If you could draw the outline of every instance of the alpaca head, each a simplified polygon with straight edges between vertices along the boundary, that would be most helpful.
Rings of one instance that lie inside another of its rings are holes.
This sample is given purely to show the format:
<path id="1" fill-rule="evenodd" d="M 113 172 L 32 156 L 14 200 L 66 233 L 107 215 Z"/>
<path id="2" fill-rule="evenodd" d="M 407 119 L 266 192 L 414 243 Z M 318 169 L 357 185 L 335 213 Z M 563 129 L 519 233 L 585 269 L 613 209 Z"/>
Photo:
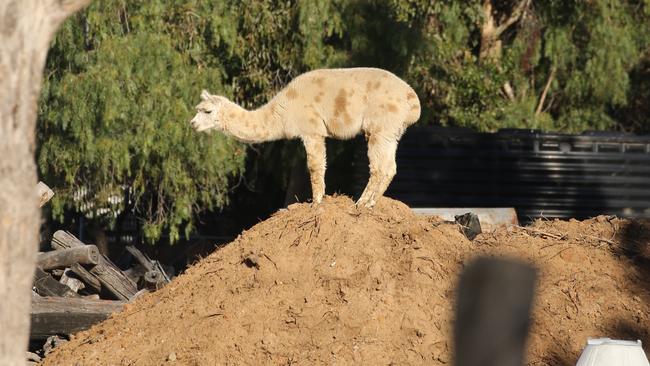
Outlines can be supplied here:
<path id="1" fill-rule="evenodd" d="M 226 98 L 216 95 L 212 95 L 205 90 L 201 91 L 201 102 L 196 107 L 197 113 L 190 122 L 191 126 L 198 131 L 205 131 L 215 129 L 223 131 L 223 120 L 220 113 Z"/>

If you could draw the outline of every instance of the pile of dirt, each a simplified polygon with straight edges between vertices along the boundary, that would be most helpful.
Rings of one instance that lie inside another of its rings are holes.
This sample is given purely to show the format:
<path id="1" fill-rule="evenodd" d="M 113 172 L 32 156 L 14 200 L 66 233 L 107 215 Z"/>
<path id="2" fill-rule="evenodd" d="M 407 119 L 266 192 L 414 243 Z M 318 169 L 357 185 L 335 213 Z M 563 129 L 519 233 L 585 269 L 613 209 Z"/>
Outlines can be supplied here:
<path id="1" fill-rule="evenodd" d="M 465 238 L 457 225 L 414 215 L 406 205 L 384 197 L 372 211 L 357 210 L 348 197 L 327 197 L 322 205 L 295 204 L 240 235 L 235 241 L 202 260 L 159 292 L 143 297 L 112 318 L 75 337 L 44 360 L 46 365 L 94 364 L 157 365 L 168 362 L 186 365 L 225 364 L 421 364 L 438 365 L 451 363 L 454 292 L 458 274 L 466 262 L 479 255 L 518 257 L 540 268 L 540 278 L 528 351 L 529 365 L 574 365 L 588 337 L 604 336 L 627 339 L 641 339 L 650 347 L 650 278 L 647 265 L 637 258 L 639 251 L 647 247 L 649 227 L 605 216 L 586 221 L 540 221 L 527 228 L 500 229 L 479 235 L 472 243 Z"/>

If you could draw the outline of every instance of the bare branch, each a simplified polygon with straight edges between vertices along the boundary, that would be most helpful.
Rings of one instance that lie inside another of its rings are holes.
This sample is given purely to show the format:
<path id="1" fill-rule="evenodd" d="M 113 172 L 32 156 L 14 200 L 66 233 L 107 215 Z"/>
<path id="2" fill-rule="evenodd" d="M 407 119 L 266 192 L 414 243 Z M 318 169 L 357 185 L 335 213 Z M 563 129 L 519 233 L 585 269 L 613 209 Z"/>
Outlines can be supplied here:
<path id="1" fill-rule="evenodd" d="M 540 114 L 542 110 L 547 94 L 553 79 L 555 75 L 556 69 L 553 65 L 547 81 L 542 93 L 540 97 L 539 103 L 536 110 L 535 114 L 536 116 Z"/>
<path id="2" fill-rule="evenodd" d="M 503 86 L 503 91 L 510 101 L 514 101 L 515 99 L 515 94 L 513 89 L 512 86 L 508 80 Z"/>
<path id="3" fill-rule="evenodd" d="M 519 20 L 522 16 L 530 4 L 532 0 L 521 0 L 516 6 L 512 12 L 510 17 L 496 27 L 494 34 L 495 38 L 499 37 L 504 31 Z"/>

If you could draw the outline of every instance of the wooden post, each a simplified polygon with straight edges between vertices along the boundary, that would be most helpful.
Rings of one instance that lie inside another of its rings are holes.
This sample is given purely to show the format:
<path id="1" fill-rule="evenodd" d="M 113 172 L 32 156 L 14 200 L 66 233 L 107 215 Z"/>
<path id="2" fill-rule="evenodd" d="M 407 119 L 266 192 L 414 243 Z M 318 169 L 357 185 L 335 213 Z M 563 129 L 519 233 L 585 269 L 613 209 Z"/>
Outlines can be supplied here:
<path id="1" fill-rule="evenodd" d="M 33 298 L 31 310 L 31 329 L 30 336 L 34 339 L 44 339 L 52 335 L 71 334 L 84 330 L 97 323 L 108 318 L 112 313 L 120 311 L 125 303 L 120 301 L 100 300 L 96 300 L 77 298 L 64 298 L 42 297 L 42 298 Z"/>
<path id="2" fill-rule="evenodd" d="M 0 365 L 14 365 L 23 364 L 29 336 L 29 307 L 38 241 L 40 214 L 34 189 L 38 182 L 34 157 L 37 104 L 41 89 L 42 75 L 50 42 L 59 26 L 66 18 L 86 5 L 90 0 L 2 0 L 0 4 L 0 83 L 0 281 L 0 297 L 2 304 L 0 315 Z"/>
<path id="3" fill-rule="evenodd" d="M 457 295 L 454 334 L 454 365 L 461 366 L 519 366 L 524 364 L 525 345 L 530 323 L 531 312 L 538 273 L 534 268 L 525 263 L 508 259 L 480 257 L 467 265 L 461 274 L 458 286 Z"/>
<path id="4" fill-rule="evenodd" d="M 48 270 L 58 268 L 64 268 L 69 267 L 76 263 L 85 264 L 90 264 L 94 265 L 99 263 L 100 254 L 96 246 L 92 245 L 87 245 L 82 247 L 77 247 L 41 253 L 40 252 L 37 258 L 37 265 L 44 270 Z"/>

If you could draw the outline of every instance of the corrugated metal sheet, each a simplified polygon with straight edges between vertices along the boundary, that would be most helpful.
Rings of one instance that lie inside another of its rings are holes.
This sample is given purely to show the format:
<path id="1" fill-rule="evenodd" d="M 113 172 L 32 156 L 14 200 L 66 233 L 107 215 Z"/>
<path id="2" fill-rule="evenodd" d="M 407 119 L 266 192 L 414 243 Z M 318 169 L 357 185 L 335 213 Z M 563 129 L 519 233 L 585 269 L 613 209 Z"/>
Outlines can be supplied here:
<path id="1" fill-rule="evenodd" d="M 402 201 L 412 207 L 516 207 L 521 222 L 540 217 L 583 218 L 606 214 L 628 217 L 650 217 L 650 137 L 613 133 L 588 133 L 577 135 L 547 133 L 531 130 L 502 130 L 496 133 L 478 133 L 470 130 L 435 127 L 413 127 L 408 130 L 400 143 L 397 156 L 398 172 L 386 195 Z M 368 173 L 365 144 L 360 143 L 361 148 L 355 153 L 356 179 L 357 185 L 353 191 L 362 192 Z"/>

